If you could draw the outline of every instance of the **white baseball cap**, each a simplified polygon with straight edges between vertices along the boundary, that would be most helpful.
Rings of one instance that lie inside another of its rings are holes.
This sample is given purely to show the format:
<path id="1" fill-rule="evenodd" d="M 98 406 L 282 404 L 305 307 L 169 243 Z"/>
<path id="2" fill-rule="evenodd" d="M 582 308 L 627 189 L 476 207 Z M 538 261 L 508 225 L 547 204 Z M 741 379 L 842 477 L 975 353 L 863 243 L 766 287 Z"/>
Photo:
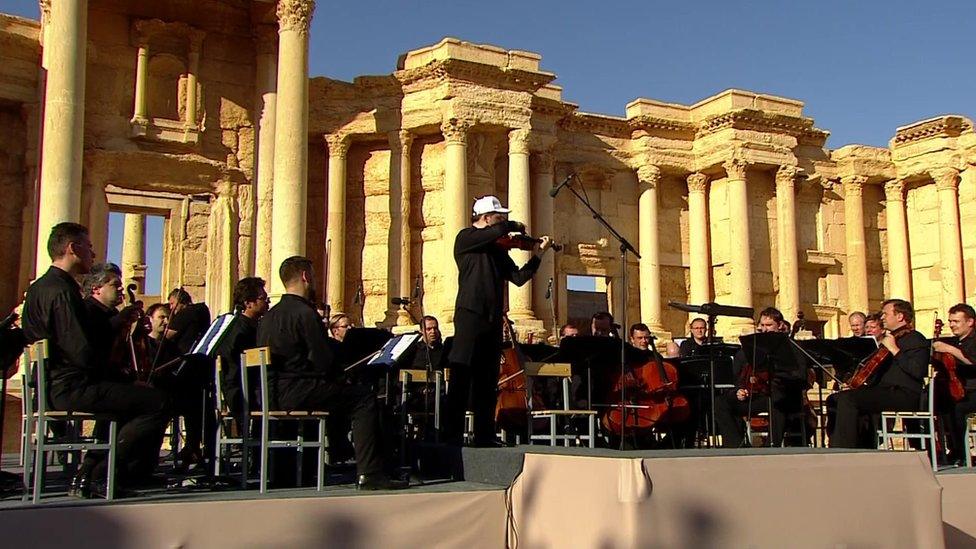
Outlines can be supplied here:
<path id="1" fill-rule="evenodd" d="M 489 195 L 476 199 L 473 208 L 473 214 L 477 216 L 490 213 L 497 213 L 508 214 L 511 210 L 503 207 L 497 197 Z"/>

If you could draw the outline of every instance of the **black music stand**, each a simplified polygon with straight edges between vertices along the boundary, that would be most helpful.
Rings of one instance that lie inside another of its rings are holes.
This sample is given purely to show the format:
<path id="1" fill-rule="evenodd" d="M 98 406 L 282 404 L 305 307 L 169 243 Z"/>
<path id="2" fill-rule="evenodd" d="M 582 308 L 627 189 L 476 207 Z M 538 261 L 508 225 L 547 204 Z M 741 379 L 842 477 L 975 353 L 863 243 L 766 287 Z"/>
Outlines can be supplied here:
<path id="1" fill-rule="evenodd" d="M 723 305 L 711 302 L 700 305 L 691 305 L 677 302 L 669 301 L 668 306 L 687 312 L 702 314 L 707 317 L 707 338 L 710 379 L 710 426 L 709 437 L 716 436 L 715 415 L 715 351 L 714 330 L 716 318 L 720 316 L 748 318 L 753 319 L 755 310 L 751 307 L 746 307 Z"/>
<path id="2" fill-rule="evenodd" d="M 768 398 L 769 412 L 769 445 L 773 444 L 772 386 L 777 378 L 800 383 L 806 381 L 806 360 L 796 352 L 797 348 L 787 333 L 779 332 L 759 332 L 745 335 L 739 337 L 743 349 L 750 349 L 754 352 L 751 361 L 755 373 L 766 372 L 769 377 L 770 394 Z M 755 351 L 763 351 L 765 360 L 761 362 L 755 360 Z M 752 392 L 749 396 L 751 405 Z"/>
<path id="3" fill-rule="evenodd" d="M 585 368 L 587 383 L 587 407 L 592 410 L 593 406 L 592 390 L 594 383 L 594 373 L 596 373 L 599 381 L 606 381 L 605 370 L 618 365 L 618 352 L 625 352 L 620 350 L 622 341 L 617 338 L 601 336 L 574 336 L 564 338 L 561 342 L 558 353 L 555 357 L 562 357 L 563 361 L 571 363 L 574 374 Z"/>

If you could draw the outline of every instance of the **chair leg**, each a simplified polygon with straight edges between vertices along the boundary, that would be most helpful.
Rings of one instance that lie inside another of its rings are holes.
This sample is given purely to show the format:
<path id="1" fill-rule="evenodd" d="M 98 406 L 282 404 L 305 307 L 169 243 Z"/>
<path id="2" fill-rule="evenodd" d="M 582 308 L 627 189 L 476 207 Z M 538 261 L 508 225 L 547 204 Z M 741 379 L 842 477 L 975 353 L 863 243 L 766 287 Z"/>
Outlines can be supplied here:
<path id="1" fill-rule="evenodd" d="M 304 421 L 297 421 L 298 433 L 296 440 L 297 445 L 296 448 L 297 459 L 296 474 L 296 487 L 303 487 L 303 467 L 305 444 L 303 435 L 303 431 L 306 425 Z"/>
<path id="2" fill-rule="evenodd" d="M 557 446 L 557 440 L 556 415 L 552 414 L 550 417 L 550 427 L 549 431 L 550 439 L 550 446 L 554 447 Z"/>
<path id="3" fill-rule="evenodd" d="M 269 422 L 263 419 L 262 423 L 261 442 L 260 446 L 261 456 L 260 468 L 259 487 L 259 492 L 262 494 L 266 493 L 267 489 L 268 471 L 268 463 L 269 455 L 268 444 L 269 436 L 268 434 Z"/>
<path id="4" fill-rule="evenodd" d="M 252 446 L 249 434 L 250 420 L 246 417 L 242 419 L 241 446 L 242 450 L 241 465 L 241 489 L 247 489 L 250 450 Z"/>
<path id="5" fill-rule="evenodd" d="M 108 500 L 114 499 L 115 493 L 115 487 L 117 475 L 116 467 L 117 449 L 117 420 L 112 420 L 109 425 L 109 447 L 108 454 L 106 498 Z"/>
<path id="6" fill-rule="evenodd" d="M 589 439 L 588 443 L 590 448 L 595 448 L 595 415 L 591 414 L 588 414 L 588 431 Z"/>
<path id="7" fill-rule="evenodd" d="M 326 440 L 326 419 L 319 419 L 318 440 L 318 450 L 317 471 L 316 475 L 317 481 L 317 490 L 322 491 L 324 487 L 325 481 Z"/>
<path id="8" fill-rule="evenodd" d="M 34 504 L 39 503 L 40 496 L 42 489 L 44 475 L 46 467 L 45 458 L 46 458 L 44 444 L 46 436 L 46 422 L 40 413 L 37 424 L 36 445 L 36 450 L 34 462 L 33 496 L 32 500 Z"/>
<path id="9" fill-rule="evenodd" d="M 33 445 L 32 429 L 34 425 L 32 418 L 27 421 L 24 440 L 25 445 L 23 450 L 24 460 L 22 479 L 23 488 L 22 501 L 26 502 L 30 494 L 31 479 L 33 455 L 34 448 Z"/>

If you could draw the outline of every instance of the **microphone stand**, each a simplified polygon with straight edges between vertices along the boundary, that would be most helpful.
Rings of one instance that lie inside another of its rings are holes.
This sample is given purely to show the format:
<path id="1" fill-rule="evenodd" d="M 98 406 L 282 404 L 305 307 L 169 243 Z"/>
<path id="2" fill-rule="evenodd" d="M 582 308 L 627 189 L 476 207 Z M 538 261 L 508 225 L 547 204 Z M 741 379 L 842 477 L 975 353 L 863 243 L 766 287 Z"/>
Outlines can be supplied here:
<path id="1" fill-rule="evenodd" d="M 591 212 L 593 218 L 609 232 L 619 243 L 621 272 L 622 296 L 621 325 L 625 330 L 627 326 L 628 289 L 627 264 L 627 254 L 631 253 L 639 260 L 640 254 L 601 214 L 594 209 L 587 199 L 572 186 L 571 180 L 577 177 L 574 173 L 564 183 L 565 187 Z M 620 358 L 621 362 L 620 369 L 621 377 L 620 398 L 621 414 L 622 418 L 619 449 L 624 450 L 625 433 L 627 417 L 626 396 L 626 385 L 623 380 L 626 373 L 626 341 L 625 337 L 620 337 Z"/>

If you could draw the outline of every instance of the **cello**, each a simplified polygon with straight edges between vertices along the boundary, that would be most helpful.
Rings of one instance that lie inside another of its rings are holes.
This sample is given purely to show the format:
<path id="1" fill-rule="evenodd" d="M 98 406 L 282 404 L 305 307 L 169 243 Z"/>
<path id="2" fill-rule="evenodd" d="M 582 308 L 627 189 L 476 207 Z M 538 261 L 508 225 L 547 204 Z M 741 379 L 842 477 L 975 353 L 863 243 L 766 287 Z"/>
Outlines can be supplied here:
<path id="1" fill-rule="evenodd" d="M 526 379 L 524 368 L 525 358 L 519 346 L 511 321 L 505 314 L 503 324 L 503 348 L 499 368 L 498 394 L 496 403 L 495 416 L 496 425 L 500 428 L 519 430 L 526 428 L 529 408 Z M 545 406 L 539 394 L 532 394 L 532 408 L 541 409 Z"/>
<path id="2" fill-rule="evenodd" d="M 957 402 L 963 400 L 966 394 L 965 386 L 958 376 L 956 359 L 953 355 L 946 353 L 932 351 L 931 362 L 934 369 L 942 375 L 936 376 L 937 389 L 941 395 L 947 395 Z M 937 318 L 935 322 L 933 341 L 939 340 L 944 326 L 943 321 Z"/>
<path id="3" fill-rule="evenodd" d="M 622 386 L 629 397 L 627 402 L 619 402 L 611 406 L 602 418 L 603 428 L 620 437 L 625 430 L 648 431 L 660 425 L 670 425 L 682 422 L 689 418 L 691 410 L 687 398 L 678 392 L 678 371 L 671 361 L 663 359 L 657 351 L 651 351 L 652 357 L 647 362 L 632 367 L 622 378 L 619 373 L 613 381 L 609 401 L 619 400 L 619 396 Z"/>

